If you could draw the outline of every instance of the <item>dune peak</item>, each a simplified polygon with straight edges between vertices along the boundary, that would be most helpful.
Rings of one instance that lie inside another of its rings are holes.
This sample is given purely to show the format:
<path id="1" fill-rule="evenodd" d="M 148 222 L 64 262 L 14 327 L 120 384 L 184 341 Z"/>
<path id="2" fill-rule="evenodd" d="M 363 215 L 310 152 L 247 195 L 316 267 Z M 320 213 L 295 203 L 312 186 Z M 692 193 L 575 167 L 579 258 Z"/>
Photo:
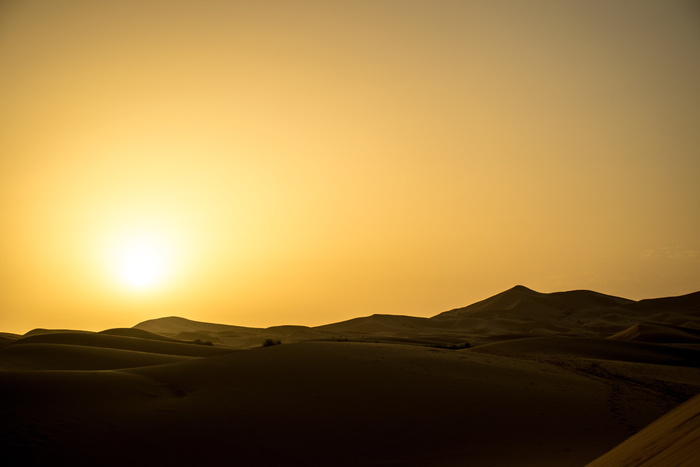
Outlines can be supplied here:
<path id="1" fill-rule="evenodd" d="M 531 293 L 540 293 L 523 285 L 518 284 L 504 292 L 505 293 L 510 292 Z"/>

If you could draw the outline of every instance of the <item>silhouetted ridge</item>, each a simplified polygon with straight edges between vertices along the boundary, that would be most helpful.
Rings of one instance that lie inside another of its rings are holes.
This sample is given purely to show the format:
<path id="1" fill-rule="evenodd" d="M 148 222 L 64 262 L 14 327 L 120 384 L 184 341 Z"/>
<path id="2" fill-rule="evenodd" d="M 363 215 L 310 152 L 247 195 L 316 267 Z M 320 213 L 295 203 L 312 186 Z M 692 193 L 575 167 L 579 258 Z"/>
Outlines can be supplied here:
<path id="1" fill-rule="evenodd" d="M 487 317 L 491 315 L 505 312 L 520 315 L 536 311 L 540 313 L 544 311 L 550 311 L 548 318 L 554 318 L 559 315 L 564 316 L 568 313 L 580 310 L 598 308 L 618 307 L 634 303 L 634 301 L 587 290 L 579 290 L 550 293 L 540 293 L 524 286 L 518 285 L 499 294 L 465 307 L 452 310 L 439 314 L 434 318 L 479 317 Z"/>
<path id="2" fill-rule="evenodd" d="M 456 317 L 468 313 L 473 313 L 478 311 L 495 310 L 503 310 L 512 309 L 519 305 L 526 297 L 536 297 L 544 295 L 540 293 L 521 285 L 518 285 L 512 288 L 486 299 L 464 307 L 451 310 L 440 314 L 434 317 Z"/>
<path id="3" fill-rule="evenodd" d="M 52 329 L 40 328 L 36 328 L 29 331 L 22 336 L 24 337 L 28 337 L 36 335 L 50 334 L 57 333 L 92 333 L 89 331 L 78 330 L 68 329 Z"/>
<path id="4" fill-rule="evenodd" d="M 522 285 L 517 285 L 509 289 L 502 293 L 506 293 L 513 292 L 523 293 L 536 294 L 540 294 L 540 293 L 534 290 Z"/>
<path id="5" fill-rule="evenodd" d="M 195 321 L 180 317 L 167 317 L 145 321 L 128 330 L 109 331 L 136 337 L 135 331 L 152 333 L 177 340 L 200 343 L 209 343 L 232 349 L 252 349 L 261 347 L 267 338 L 285 344 L 311 341 L 376 342 L 447 347 L 467 343 L 474 347 L 487 343 L 528 337 L 571 336 L 606 338 L 619 333 L 639 323 L 654 323 L 691 329 L 700 329 L 698 312 L 685 312 L 697 309 L 700 302 L 700 293 L 640 302 L 587 290 L 576 290 L 548 293 L 541 293 L 520 284 L 498 294 L 468 306 L 445 312 L 431 318 L 384 314 L 376 314 L 314 327 L 289 325 L 254 328 Z M 671 340 L 674 336 L 660 337 Z"/>
<path id="6" fill-rule="evenodd" d="M 568 303 L 575 304 L 576 308 L 603 307 L 612 307 L 637 303 L 632 300 L 588 290 L 572 290 L 574 291 L 555 292 L 547 295 L 553 299 L 561 301 L 563 303 Z"/>
<path id="7" fill-rule="evenodd" d="M 189 320 L 185 318 L 172 316 L 144 321 L 133 326 L 134 329 L 139 329 L 168 336 L 179 333 L 186 332 L 190 333 L 199 331 L 214 332 L 229 332 L 258 330 L 258 328 L 250 328 L 246 327 Z"/>
<path id="8" fill-rule="evenodd" d="M 331 332 L 338 331 L 368 332 L 387 331 L 401 329 L 410 329 L 419 328 L 430 324 L 427 318 L 406 316 L 402 315 L 374 314 L 370 316 L 355 318 L 349 320 L 317 327 L 314 329 Z"/>
<path id="9" fill-rule="evenodd" d="M 660 312 L 665 311 L 690 313 L 695 315 L 700 316 L 700 291 L 684 295 L 671 297 L 646 299 L 636 302 L 628 308 L 640 311 L 649 311 Z"/>
<path id="10" fill-rule="evenodd" d="M 0 332 L 0 348 L 21 338 L 21 336 L 16 334 Z"/>

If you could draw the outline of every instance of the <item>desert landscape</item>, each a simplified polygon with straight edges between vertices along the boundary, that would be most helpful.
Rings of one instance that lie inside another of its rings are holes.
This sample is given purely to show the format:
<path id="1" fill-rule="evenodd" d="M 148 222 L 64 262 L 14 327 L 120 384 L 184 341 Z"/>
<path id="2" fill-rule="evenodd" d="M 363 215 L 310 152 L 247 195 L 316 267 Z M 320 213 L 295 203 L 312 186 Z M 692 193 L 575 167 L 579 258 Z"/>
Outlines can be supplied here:
<path id="1" fill-rule="evenodd" d="M 700 137 L 700 2 L 679 0 L 533 1 L 511 0 L 271 0 L 34 0 L 0 3 L 0 466 L 178 466 L 651 467 L 700 466 Z"/>
<path id="2" fill-rule="evenodd" d="M 38 328 L 23 335 L 0 334 L 0 450 L 7 465 L 251 465 L 570 466 L 690 466 L 700 462 L 697 446 L 700 441 L 700 294 L 636 301 L 583 290 L 544 294 L 518 286 L 485 300 L 427 318 L 392 315 L 374 315 L 317 327 L 277 326 L 264 329 L 198 322 L 175 316 L 150 320 L 131 327 L 94 332 Z"/>

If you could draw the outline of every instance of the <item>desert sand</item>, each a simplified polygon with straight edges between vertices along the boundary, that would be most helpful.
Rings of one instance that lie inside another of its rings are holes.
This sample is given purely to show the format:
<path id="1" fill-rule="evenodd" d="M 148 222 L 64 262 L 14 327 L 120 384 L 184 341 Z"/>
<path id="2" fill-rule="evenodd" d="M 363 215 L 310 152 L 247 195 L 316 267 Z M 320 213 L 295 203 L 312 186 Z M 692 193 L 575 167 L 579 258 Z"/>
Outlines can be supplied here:
<path id="1" fill-rule="evenodd" d="M 519 286 L 472 305 L 426 318 L 377 314 L 318 327 L 278 326 L 265 329 L 197 322 L 177 317 L 158 318 L 125 328 L 96 332 L 38 329 L 23 335 L 0 333 L 0 452 L 6 465 L 128 465 L 353 466 L 366 465 L 447 466 L 566 466 L 699 465 L 700 357 L 700 293 L 652 300 L 633 301 L 589 291 L 574 291 L 545 294 Z"/>

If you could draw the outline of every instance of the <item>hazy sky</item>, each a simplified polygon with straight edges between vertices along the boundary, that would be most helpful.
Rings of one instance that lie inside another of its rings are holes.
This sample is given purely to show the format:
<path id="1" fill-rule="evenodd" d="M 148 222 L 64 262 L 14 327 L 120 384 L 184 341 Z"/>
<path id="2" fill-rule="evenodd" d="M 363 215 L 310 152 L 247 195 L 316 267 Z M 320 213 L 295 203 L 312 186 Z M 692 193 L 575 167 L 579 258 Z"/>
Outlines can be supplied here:
<path id="1" fill-rule="evenodd" d="M 428 316 L 477 301 L 520 283 L 544 292 L 584 288 L 635 299 L 683 294 L 700 290 L 700 6 L 694 1 L 482 1 L 398 0 L 344 1 L 118 0 L 0 0 L 0 331 L 25 332 L 38 326 L 101 330 L 168 315 L 240 325 L 323 324 L 374 313 Z"/>

